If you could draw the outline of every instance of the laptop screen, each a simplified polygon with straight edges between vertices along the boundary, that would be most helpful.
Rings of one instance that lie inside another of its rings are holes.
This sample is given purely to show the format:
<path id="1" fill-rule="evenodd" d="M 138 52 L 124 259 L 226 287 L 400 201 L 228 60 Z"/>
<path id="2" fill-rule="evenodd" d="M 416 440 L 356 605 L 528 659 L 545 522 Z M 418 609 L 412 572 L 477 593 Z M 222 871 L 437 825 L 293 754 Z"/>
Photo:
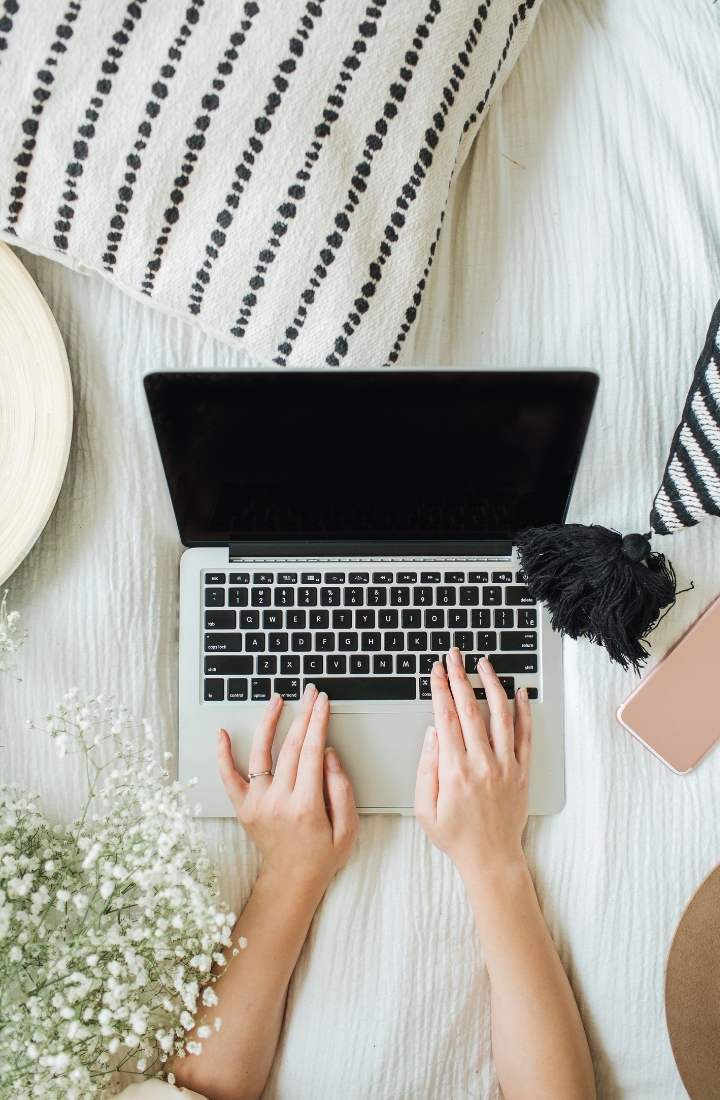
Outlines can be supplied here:
<path id="1" fill-rule="evenodd" d="M 508 540 L 524 527 L 563 521 L 597 387 L 597 376 L 587 371 L 471 371 L 401 369 L 372 371 L 321 371 L 157 372 L 145 377 L 146 392 L 182 541 L 187 545 L 280 540 L 294 542 L 334 540 L 410 542 Z"/>

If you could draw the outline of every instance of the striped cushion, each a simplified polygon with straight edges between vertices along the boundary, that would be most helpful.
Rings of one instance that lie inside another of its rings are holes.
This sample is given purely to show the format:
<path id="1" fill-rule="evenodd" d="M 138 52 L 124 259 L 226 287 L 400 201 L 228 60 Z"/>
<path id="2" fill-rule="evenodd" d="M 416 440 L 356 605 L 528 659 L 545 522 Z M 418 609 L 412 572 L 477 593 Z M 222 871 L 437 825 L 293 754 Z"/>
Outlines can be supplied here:
<path id="1" fill-rule="evenodd" d="M 395 362 L 407 347 L 436 247 L 450 185 L 467 154 L 473 137 L 529 34 L 540 0 L 488 0 L 466 4 L 453 0 L 232 0 L 4 0 L 0 26 L 0 236 L 82 269 L 102 273 L 129 293 L 198 324 L 221 339 L 242 345 L 258 359 L 279 364 L 362 364 Z"/>
<path id="2" fill-rule="evenodd" d="M 652 529 L 659 534 L 669 534 L 682 528 L 693 526 L 709 515 L 720 516 L 720 301 L 714 311 L 703 350 L 697 364 L 680 423 L 675 433 L 663 479 L 654 501 L 650 519 Z"/>

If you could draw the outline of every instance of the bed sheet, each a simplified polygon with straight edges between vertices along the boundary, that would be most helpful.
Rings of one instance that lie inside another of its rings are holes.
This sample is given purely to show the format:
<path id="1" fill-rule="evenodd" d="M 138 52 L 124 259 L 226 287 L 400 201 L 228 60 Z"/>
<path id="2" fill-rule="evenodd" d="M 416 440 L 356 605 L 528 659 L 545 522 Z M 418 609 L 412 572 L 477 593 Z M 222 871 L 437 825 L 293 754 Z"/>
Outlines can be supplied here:
<path id="1" fill-rule="evenodd" d="M 642 531 L 720 284 L 720 214 L 717 200 L 720 10 L 705 0 L 545 0 L 532 37 L 487 121 L 453 190 L 421 317 L 403 363 L 488 366 L 591 366 L 602 375 L 598 403 L 569 518 Z M 27 716 L 41 716 L 69 685 L 111 693 L 154 722 L 162 749 L 175 748 L 178 560 L 180 549 L 144 403 L 140 375 L 151 367 L 253 366 L 246 358 L 186 325 L 127 299 L 109 284 L 20 253 L 53 309 L 68 347 L 75 389 L 76 421 L 70 466 L 57 508 L 44 534 L 9 586 L 31 636 L 20 660 L 22 682 L 3 680 L 2 774 L 39 788 L 57 815 L 71 814 L 82 778 L 57 764 L 22 724 Z M 530 822 L 526 844 L 545 914 L 572 980 L 592 1046 L 601 1099 L 670 1100 L 684 1096 L 666 1036 L 663 1005 L 664 964 L 672 932 L 693 889 L 720 860 L 720 751 L 685 779 L 670 773 L 617 725 L 613 712 L 635 682 L 594 646 L 565 643 L 567 807 L 559 816 Z M 445 859 L 431 848 L 412 820 L 378 816 L 363 821 L 357 851 L 322 903 L 292 983 L 280 1051 L 266 1093 L 267 1100 L 493 1098 L 499 1095 L 491 1063 L 487 980 L 460 883 Z M 684 583 L 695 584 L 653 636 L 655 661 L 719 590 L 720 524 L 710 522 L 662 542 Z M 240 907 L 256 874 L 257 858 L 231 822 L 206 826 L 228 896 Z M 450 429 L 425 440 L 454 475 Z M 479 438 L 477 492 L 485 474 Z"/>

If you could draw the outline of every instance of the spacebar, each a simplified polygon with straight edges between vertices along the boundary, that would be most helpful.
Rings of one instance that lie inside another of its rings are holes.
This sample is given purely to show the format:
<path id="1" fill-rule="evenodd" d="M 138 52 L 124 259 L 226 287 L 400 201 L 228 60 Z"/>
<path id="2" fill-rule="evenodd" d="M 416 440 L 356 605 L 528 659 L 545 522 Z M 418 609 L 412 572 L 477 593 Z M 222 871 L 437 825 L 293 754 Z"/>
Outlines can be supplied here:
<path id="1" fill-rule="evenodd" d="M 304 679 L 303 688 L 309 683 L 314 683 L 318 691 L 325 691 L 331 700 L 416 700 L 416 680 L 412 677 L 381 677 L 365 676 L 360 678 L 346 677 L 317 677 Z"/>

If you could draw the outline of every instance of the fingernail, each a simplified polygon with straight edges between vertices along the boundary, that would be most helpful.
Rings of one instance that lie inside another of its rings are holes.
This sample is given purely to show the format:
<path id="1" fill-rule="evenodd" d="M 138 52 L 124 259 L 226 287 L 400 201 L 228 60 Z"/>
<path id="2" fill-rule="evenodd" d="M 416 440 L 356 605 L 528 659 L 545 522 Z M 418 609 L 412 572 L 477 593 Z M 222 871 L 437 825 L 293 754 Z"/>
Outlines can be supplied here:
<path id="1" fill-rule="evenodd" d="M 516 689 L 515 694 L 516 699 L 524 699 L 526 696 L 526 688 L 523 686 L 521 686 Z"/>
<path id="2" fill-rule="evenodd" d="M 316 691 L 315 685 L 313 683 L 309 683 L 306 687 L 303 695 L 304 700 L 309 701 L 314 695 Z"/>
<path id="3" fill-rule="evenodd" d="M 458 647 L 452 647 L 448 652 L 448 661 L 456 667 L 460 665 L 460 653 Z"/>
<path id="4" fill-rule="evenodd" d="M 277 693 L 273 693 L 270 698 L 268 705 L 268 709 L 272 710 L 276 708 L 281 699 L 280 695 Z"/>
<path id="5" fill-rule="evenodd" d="M 438 675 L 443 675 L 443 667 L 442 662 L 438 661 L 433 664 L 432 673 Z"/>
<path id="6" fill-rule="evenodd" d="M 478 667 L 484 671 L 490 671 L 492 667 L 491 663 L 487 657 L 483 656 L 478 662 Z"/>
<path id="7" fill-rule="evenodd" d="M 326 692 L 322 691 L 318 694 L 316 701 L 316 705 L 320 707 L 326 706 L 328 702 L 328 696 Z"/>
<path id="8" fill-rule="evenodd" d="M 328 769 L 329 771 L 338 772 L 341 770 L 340 760 L 332 746 L 325 749 L 325 757 Z"/>
<path id="9" fill-rule="evenodd" d="M 227 731 L 223 728 L 219 728 L 218 731 L 218 738 L 219 740 L 223 740 L 227 736 Z"/>

